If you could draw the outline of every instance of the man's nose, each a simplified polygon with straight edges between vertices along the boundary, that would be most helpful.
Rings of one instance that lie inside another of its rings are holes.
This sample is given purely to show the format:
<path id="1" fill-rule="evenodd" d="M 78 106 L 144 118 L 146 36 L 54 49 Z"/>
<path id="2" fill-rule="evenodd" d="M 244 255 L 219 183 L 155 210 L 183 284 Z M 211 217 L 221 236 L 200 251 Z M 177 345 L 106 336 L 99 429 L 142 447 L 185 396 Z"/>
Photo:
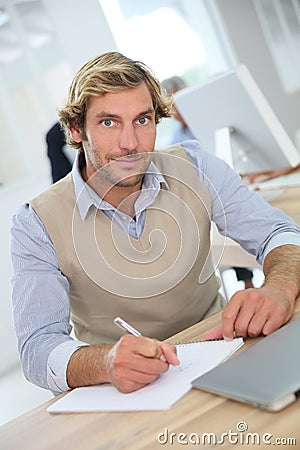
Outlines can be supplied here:
<path id="1" fill-rule="evenodd" d="M 136 135 L 136 131 L 133 125 L 124 125 L 121 130 L 119 137 L 119 144 L 120 148 L 127 150 L 132 150 L 136 149 L 138 143 Z"/>

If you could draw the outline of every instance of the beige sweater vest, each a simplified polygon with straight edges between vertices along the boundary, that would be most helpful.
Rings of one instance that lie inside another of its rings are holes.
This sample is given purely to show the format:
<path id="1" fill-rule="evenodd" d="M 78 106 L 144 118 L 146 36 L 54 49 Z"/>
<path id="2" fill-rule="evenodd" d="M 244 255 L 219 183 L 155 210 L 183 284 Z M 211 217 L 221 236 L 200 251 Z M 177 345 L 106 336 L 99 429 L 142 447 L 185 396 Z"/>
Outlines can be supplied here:
<path id="1" fill-rule="evenodd" d="M 210 197 L 180 146 L 174 146 L 163 152 L 154 152 L 154 162 L 166 179 L 169 189 L 163 185 L 154 203 L 147 209 L 145 226 L 140 239 L 131 238 L 117 226 L 99 209 L 91 207 L 84 222 L 81 218 L 77 206 L 71 173 L 29 202 L 44 224 L 54 245 L 61 271 L 67 278 L 70 284 L 71 317 L 76 337 L 90 344 L 116 341 L 123 333 L 113 322 L 114 317 L 120 315 L 147 336 L 164 339 L 218 311 L 224 306 L 223 300 L 218 294 L 219 284 L 214 274 L 210 256 Z"/>

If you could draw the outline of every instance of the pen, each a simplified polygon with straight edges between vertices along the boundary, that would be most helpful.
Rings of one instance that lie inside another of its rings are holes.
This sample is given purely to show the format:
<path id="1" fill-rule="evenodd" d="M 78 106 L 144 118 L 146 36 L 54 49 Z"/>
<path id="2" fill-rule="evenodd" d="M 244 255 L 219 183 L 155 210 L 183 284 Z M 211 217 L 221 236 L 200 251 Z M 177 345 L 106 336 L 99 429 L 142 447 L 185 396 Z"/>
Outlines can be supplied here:
<path id="1" fill-rule="evenodd" d="M 141 333 L 125 321 L 120 317 L 117 317 L 114 319 L 114 323 L 130 334 L 131 334 L 135 336 L 141 336 Z"/>
<path id="2" fill-rule="evenodd" d="M 124 320 L 120 317 L 119 316 L 114 319 L 114 323 L 118 326 L 124 330 L 128 333 L 138 337 L 143 335 L 131 325 L 129 324 Z M 182 371 L 182 369 L 179 364 L 178 366 L 174 366 L 176 367 L 180 370 Z"/>

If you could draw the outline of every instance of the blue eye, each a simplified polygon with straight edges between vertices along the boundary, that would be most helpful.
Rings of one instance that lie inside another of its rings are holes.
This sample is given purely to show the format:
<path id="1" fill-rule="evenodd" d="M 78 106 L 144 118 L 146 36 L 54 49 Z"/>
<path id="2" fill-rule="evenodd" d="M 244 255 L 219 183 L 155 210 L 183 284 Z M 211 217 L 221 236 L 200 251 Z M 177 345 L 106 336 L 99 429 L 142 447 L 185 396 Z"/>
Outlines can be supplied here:
<path id="1" fill-rule="evenodd" d="M 138 119 L 138 123 L 142 125 L 143 125 L 147 123 L 148 123 L 149 119 L 145 117 L 141 117 L 143 118 Z"/>
<path id="2" fill-rule="evenodd" d="M 106 119 L 102 121 L 102 124 L 106 127 L 110 127 L 115 123 L 110 119 Z"/>

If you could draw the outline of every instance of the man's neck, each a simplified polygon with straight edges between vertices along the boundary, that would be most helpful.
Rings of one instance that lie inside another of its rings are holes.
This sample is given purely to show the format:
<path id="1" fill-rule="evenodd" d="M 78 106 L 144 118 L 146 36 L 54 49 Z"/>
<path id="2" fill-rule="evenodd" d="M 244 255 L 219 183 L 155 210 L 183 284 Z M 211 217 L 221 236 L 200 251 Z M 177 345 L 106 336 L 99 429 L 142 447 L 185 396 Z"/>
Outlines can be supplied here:
<path id="1" fill-rule="evenodd" d="M 87 168 L 85 166 L 81 168 L 81 173 L 82 177 L 89 185 L 99 196 L 101 198 L 110 204 L 117 209 L 121 211 L 131 217 L 135 218 L 135 210 L 134 206 L 137 199 L 140 193 L 142 186 L 142 181 L 136 185 L 132 186 L 124 187 L 109 184 L 105 179 L 95 176 L 89 177 L 87 173 Z"/>

